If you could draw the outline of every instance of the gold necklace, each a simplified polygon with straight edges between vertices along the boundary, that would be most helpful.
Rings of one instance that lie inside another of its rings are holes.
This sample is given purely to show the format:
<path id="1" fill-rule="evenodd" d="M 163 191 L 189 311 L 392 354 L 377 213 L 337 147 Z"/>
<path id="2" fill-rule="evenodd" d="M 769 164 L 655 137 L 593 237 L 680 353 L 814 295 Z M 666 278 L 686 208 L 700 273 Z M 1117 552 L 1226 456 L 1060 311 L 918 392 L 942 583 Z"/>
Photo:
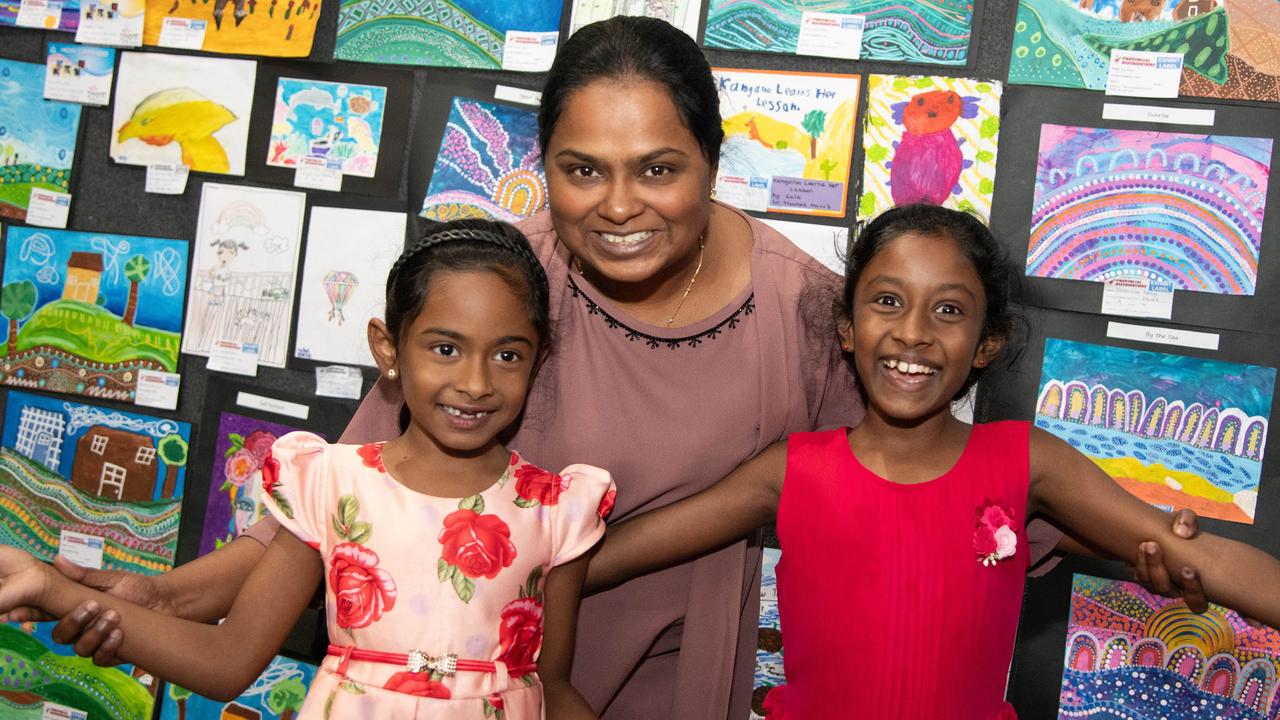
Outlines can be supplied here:
<path id="1" fill-rule="evenodd" d="M 703 262 L 705 251 L 704 237 L 700 235 L 699 240 L 700 249 L 698 262 L 694 273 L 684 291 L 679 303 L 672 314 L 666 322 L 665 328 L 670 328 L 676 316 L 682 308 L 684 303 L 699 275 Z"/>

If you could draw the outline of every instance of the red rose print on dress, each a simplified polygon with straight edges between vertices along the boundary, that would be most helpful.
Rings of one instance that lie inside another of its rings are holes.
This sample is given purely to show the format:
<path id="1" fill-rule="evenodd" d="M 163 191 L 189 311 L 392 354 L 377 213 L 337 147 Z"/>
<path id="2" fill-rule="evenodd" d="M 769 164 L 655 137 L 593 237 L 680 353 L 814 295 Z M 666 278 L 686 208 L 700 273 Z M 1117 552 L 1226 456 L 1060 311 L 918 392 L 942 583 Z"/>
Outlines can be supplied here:
<path id="1" fill-rule="evenodd" d="M 369 443 L 363 445 L 357 449 L 357 453 L 361 458 L 364 465 L 385 473 L 385 469 L 382 458 L 383 443 Z"/>
<path id="2" fill-rule="evenodd" d="M 534 664 L 541 647 L 543 636 L 543 605 L 539 600 L 532 597 L 522 597 L 513 601 L 502 609 L 499 630 L 500 653 L 497 660 L 504 662 L 510 668 Z"/>
<path id="3" fill-rule="evenodd" d="M 510 529 L 502 519 L 495 515 L 484 515 L 484 501 L 480 495 L 473 495 L 460 501 L 458 510 L 445 517 L 437 540 L 443 545 L 442 555 L 437 564 L 438 577 L 441 582 L 451 581 L 456 592 L 464 602 L 469 602 L 474 593 L 474 580 L 480 578 L 493 579 L 502 569 L 511 565 L 517 554 L 516 548 L 510 539 Z"/>
<path id="4" fill-rule="evenodd" d="M 601 499 L 600 503 L 597 510 L 597 515 L 602 519 L 607 519 L 613 510 L 616 498 L 616 489 L 610 488 Z"/>
<path id="5" fill-rule="evenodd" d="M 392 675 L 383 686 L 384 689 L 423 697 L 446 699 L 452 698 L 450 689 L 436 678 L 434 673 L 422 672 L 401 671 Z"/>
<path id="6" fill-rule="evenodd" d="M 1017 535 L 1013 523 L 1013 514 L 1011 510 L 988 500 L 985 504 L 977 509 L 977 521 L 973 541 L 973 546 L 980 563 L 989 567 L 1014 555 L 1016 551 Z"/>
<path id="7" fill-rule="evenodd" d="M 484 718 L 493 718 L 496 720 L 505 720 L 504 701 L 500 693 L 492 693 L 484 699 Z"/>
<path id="8" fill-rule="evenodd" d="M 365 627 L 380 619 L 383 614 L 394 607 L 397 595 L 396 583 L 388 572 L 377 567 L 380 560 L 374 551 L 357 544 L 343 543 L 334 548 L 330 556 L 329 587 L 335 598 L 338 626 L 349 629 Z"/>
<path id="9" fill-rule="evenodd" d="M 263 495 L 270 498 L 277 506 L 286 518 L 293 519 L 294 515 L 290 502 L 279 489 L 280 482 L 279 477 L 279 462 L 268 452 L 262 463 L 261 470 Z"/>
<path id="10" fill-rule="evenodd" d="M 540 504 L 550 506 L 557 505 L 560 494 L 568 489 L 572 478 L 568 475 L 559 475 L 549 472 L 531 464 L 525 464 L 515 469 L 517 499 L 513 502 L 517 505 L 526 508 Z"/>

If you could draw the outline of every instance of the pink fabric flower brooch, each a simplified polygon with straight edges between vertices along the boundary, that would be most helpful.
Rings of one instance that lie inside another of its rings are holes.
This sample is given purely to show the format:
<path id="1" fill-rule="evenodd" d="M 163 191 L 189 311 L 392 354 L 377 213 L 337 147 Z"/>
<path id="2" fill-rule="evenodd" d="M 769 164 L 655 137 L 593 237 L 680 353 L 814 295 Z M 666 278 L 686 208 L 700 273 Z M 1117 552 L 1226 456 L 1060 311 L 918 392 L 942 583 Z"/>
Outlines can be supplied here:
<path id="1" fill-rule="evenodd" d="M 1013 524 L 1013 512 L 1007 508 L 991 501 L 986 501 L 985 505 L 977 509 L 977 520 L 973 540 L 973 545 L 979 561 L 985 566 L 990 567 L 1001 561 L 1013 556 L 1017 548 L 1017 534 Z"/>

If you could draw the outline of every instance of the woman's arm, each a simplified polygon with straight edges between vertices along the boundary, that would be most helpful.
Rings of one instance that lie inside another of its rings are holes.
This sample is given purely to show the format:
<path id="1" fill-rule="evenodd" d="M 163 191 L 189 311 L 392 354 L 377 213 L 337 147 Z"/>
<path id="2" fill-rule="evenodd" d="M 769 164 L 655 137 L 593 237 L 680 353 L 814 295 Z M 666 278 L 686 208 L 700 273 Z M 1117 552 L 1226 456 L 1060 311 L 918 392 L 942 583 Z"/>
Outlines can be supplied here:
<path id="1" fill-rule="evenodd" d="M 781 441 L 772 445 L 710 487 L 690 497 L 609 528 L 605 541 L 592 558 L 588 569 L 585 593 L 590 594 L 641 575 L 675 565 L 737 541 L 754 529 L 775 520 L 786 468 L 786 441 Z"/>
<path id="2" fill-rule="evenodd" d="M 1272 626 L 1280 626 L 1280 561 L 1250 545 L 1203 533 L 1189 540 L 1178 537 L 1169 525 L 1168 515 L 1130 495 L 1085 456 L 1060 439 L 1038 428 L 1031 428 L 1031 513 L 1044 512 L 1061 523 L 1086 544 L 1119 559 L 1126 558 L 1139 543 L 1156 542 L 1163 548 L 1164 564 L 1169 576 L 1180 581 L 1187 566 L 1197 568 L 1207 597 Z"/>
<path id="3" fill-rule="evenodd" d="M 550 570 L 544 584 L 544 632 L 541 653 L 538 660 L 538 672 L 544 687 L 547 717 L 570 720 L 595 720 L 597 716 L 569 681 L 575 644 L 578 607 L 589 558 L 585 555 Z"/>
<path id="4" fill-rule="evenodd" d="M 10 548 L 0 548 L 0 612 L 16 604 L 33 605 L 57 617 L 71 613 L 85 601 L 95 601 L 104 611 L 117 613 L 123 635 L 117 655 L 123 660 L 137 665 L 169 681 L 221 702 L 232 700 L 253 682 L 277 652 L 313 594 L 324 573 L 319 554 L 286 531 L 278 534 L 247 580 L 222 625 L 207 625 L 147 609 L 71 581 L 26 553 Z"/>

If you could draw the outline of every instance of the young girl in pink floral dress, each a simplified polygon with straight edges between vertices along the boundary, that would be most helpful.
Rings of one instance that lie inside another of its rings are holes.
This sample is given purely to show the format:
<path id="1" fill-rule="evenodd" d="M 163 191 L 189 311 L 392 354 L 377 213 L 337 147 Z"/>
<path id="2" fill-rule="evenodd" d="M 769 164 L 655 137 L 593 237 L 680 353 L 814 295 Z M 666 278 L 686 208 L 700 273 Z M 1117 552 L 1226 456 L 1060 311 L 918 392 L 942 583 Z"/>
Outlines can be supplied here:
<path id="1" fill-rule="evenodd" d="M 462 220 L 438 226 L 405 251 L 389 273 L 385 321 L 370 321 L 369 341 L 381 372 L 404 390 L 403 434 L 387 443 L 334 446 L 309 433 L 291 433 L 277 440 L 263 467 L 263 502 L 289 533 L 279 533 L 221 625 L 204 625 L 154 613 L 67 581 L 55 571 L 14 548 L 0 548 L 0 613 L 25 602 L 61 616 L 89 597 L 118 612 L 128 629 L 119 656 L 175 683 L 218 700 L 236 698 L 269 662 L 324 577 L 330 645 L 299 718 L 421 718 L 530 720 L 595 717 L 568 681 L 579 597 L 586 569 L 585 554 L 602 536 L 615 491 L 608 472 L 582 464 L 551 474 L 505 449 L 497 436 L 517 418 L 548 337 L 547 280 L 525 237 L 508 224 Z"/>
<path id="2" fill-rule="evenodd" d="M 1016 633 L 1028 556 L 1026 526 L 1029 516 L 1043 513 L 1102 551 L 1121 557 L 1143 540 L 1162 543 L 1168 568 L 1199 567 L 1207 594 L 1270 625 L 1280 625 L 1280 562 L 1250 546 L 1205 534 L 1189 540 L 1175 537 L 1163 513 L 1127 494 L 1080 451 L 1025 422 L 1006 421 L 969 426 L 949 411 L 1001 351 L 1011 328 L 1010 291 L 1017 278 L 986 226 L 961 212 L 920 205 L 890 210 L 866 226 L 852 252 L 840 309 L 840 344 L 856 370 L 868 412 L 853 429 L 793 434 L 706 491 L 617 526 L 591 562 L 591 585 L 609 585 L 716 547 L 774 520 L 783 554 L 777 569 L 780 620 L 786 639 L 784 662 L 787 685 L 774 689 L 764 701 L 770 718 L 792 720 L 994 720 L 1014 717 L 1003 696 Z"/>

